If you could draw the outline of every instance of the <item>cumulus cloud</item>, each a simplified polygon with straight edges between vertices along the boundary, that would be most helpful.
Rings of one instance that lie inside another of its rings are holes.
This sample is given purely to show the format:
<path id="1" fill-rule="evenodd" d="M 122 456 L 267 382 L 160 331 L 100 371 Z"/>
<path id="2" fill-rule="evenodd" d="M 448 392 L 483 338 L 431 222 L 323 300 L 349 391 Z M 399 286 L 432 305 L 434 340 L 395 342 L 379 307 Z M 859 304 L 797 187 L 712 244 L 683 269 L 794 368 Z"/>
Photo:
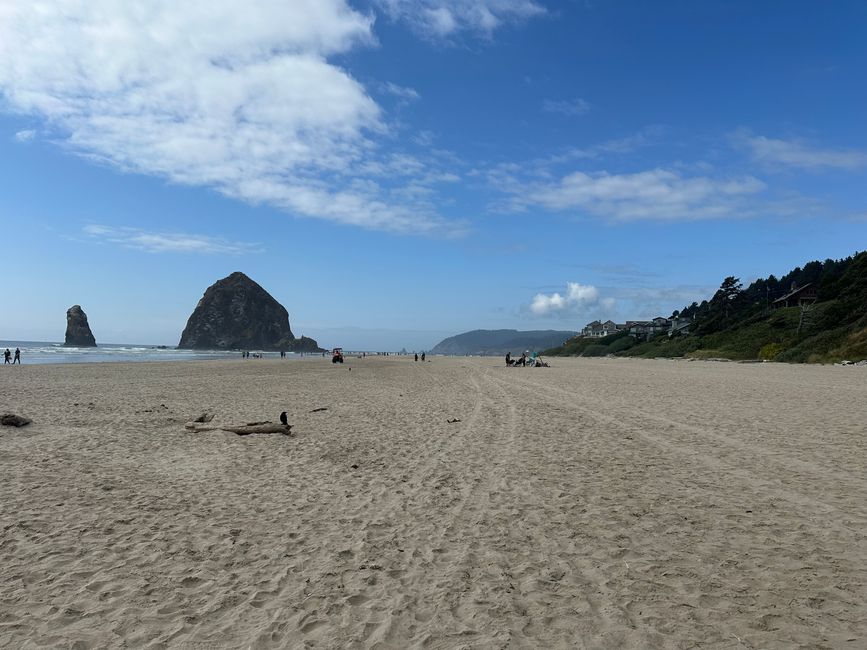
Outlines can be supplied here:
<path id="1" fill-rule="evenodd" d="M 718 179 L 705 176 L 685 177 L 676 172 L 662 169 L 622 174 L 573 172 L 554 182 L 522 182 L 518 179 L 496 179 L 502 189 L 512 195 L 507 207 L 519 211 L 532 207 L 540 207 L 554 211 L 581 210 L 593 216 L 616 221 L 704 219 L 737 216 L 743 197 L 756 194 L 766 188 L 763 182 L 751 176 Z"/>
<path id="2" fill-rule="evenodd" d="M 407 23 L 417 32 L 429 38 L 448 38 L 462 31 L 480 33 L 488 37 L 505 23 L 522 21 L 545 13 L 544 6 L 533 0 L 375 0 L 375 2 L 390 18 Z"/>
<path id="3" fill-rule="evenodd" d="M 347 71 L 329 61 L 329 57 L 373 42 L 372 17 L 353 10 L 345 0 L 254 0 L 245 4 L 227 0 L 134 3 L 114 0 L 55 0 L 0 4 L 0 89 L 6 110 L 42 118 L 47 132 L 73 151 L 127 171 L 161 176 L 177 183 L 212 187 L 228 196 L 252 202 L 267 202 L 294 214 L 372 228 L 411 232 L 430 232 L 444 226 L 434 211 L 421 206 L 392 203 L 384 191 L 371 184 L 356 185 L 358 164 L 378 157 L 376 137 L 386 131 L 380 107 Z M 415 91 L 393 87 L 406 99 Z"/>
<path id="4" fill-rule="evenodd" d="M 792 139 L 788 140 L 769 138 L 765 136 L 755 135 L 744 128 L 732 134 L 732 140 L 735 146 L 747 150 L 756 161 L 771 166 L 791 167 L 811 170 L 830 169 L 853 170 L 867 165 L 867 153 L 858 151 L 814 148 L 803 141 Z"/>
<path id="5" fill-rule="evenodd" d="M 583 115 L 590 111 L 591 107 L 590 103 L 583 99 L 579 98 L 571 101 L 557 100 L 545 100 L 543 103 L 543 111 L 553 113 L 559 113 L 571 117 Z"/>
<path id="6" fill-rule="evenodd" d="M 564 295 L 558 292 L 551 294 L 540 293 L 535 295 L 530 305 L 530 311 L 535 314 L 541 316 L 567 312 L 571 313 L 582 312 L 594 307 L 606 311 L 612 310 L 616 302 L 611 298 L 602 298 L 597 288 L 591 285 L 584 285 L 573 282 L 567 282 L 567 287 Z"/>
<path id="7" fill-rule="evenodd" d="M 118 227 L 91 224 L 84 227 L 84 233 L 90 238 L 94 240 L 151 253 L 231 254 L 236 255 L 262 251 L 260 244 L 232 241 L 204 235 L 173 232 L 151 232 L 136 228 Z"/>

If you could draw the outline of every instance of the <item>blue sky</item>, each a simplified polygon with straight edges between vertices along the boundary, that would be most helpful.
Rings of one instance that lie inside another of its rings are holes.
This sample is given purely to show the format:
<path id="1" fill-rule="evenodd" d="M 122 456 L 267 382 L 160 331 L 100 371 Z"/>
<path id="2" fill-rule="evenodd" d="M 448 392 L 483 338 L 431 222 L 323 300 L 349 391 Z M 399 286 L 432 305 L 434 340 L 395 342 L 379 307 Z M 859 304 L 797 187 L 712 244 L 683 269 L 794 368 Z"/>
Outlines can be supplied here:
<path id="1" fill-rule="evenodd" d="M 785 272 L 812 259 L 839 258 L 865 248 L 867 231 L 867 6 L 862 2 L 664 2 L 517 0 L 276 0 L 130 3 L 106 0 L 60 0 L 42 3 L 0 2 L 0 222 L 4 239 L 0 263 L 4 292 L 0 339 L 62 340 L 68 306 L 82 304 L 98 341 L 174 344 L 205 287 L 235 270 L 245 271 L 287 307 L 294 334 L 314 336 L 322 345 L 374 349 L 425 349 L 448 335 L 475 328 L 578 329 L 594 318 L 634 319 L 657 316 L 710 296 L 727 274 L 745 280 Z"/>

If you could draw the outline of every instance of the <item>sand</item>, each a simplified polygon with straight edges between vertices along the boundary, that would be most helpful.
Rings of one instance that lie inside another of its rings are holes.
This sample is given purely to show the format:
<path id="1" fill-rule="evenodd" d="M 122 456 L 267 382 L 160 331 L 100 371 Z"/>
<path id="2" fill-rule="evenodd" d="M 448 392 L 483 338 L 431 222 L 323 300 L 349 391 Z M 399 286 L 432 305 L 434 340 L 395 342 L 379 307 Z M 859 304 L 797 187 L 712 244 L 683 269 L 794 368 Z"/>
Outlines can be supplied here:
<path id="1" fill-rule="evenodd" d="M 430 364 L 393 357 L 348 360 L 343 367 L 318 358 L 296 361 L 230 361 L 6 367 L 0 374 L 0 408 L 34 419 L 27 429 L 0 429 L 0 643 L 3 647 L 360 648 L 867 648 L 867 368 L 668 361 L 554 359 L 552 369 L 507 369 L 499 359 L 434 358 Z M 185 432 L 183 423 L 208 410 L 223 424 L 276 418 L 286 409 L 297 436 Z"/>

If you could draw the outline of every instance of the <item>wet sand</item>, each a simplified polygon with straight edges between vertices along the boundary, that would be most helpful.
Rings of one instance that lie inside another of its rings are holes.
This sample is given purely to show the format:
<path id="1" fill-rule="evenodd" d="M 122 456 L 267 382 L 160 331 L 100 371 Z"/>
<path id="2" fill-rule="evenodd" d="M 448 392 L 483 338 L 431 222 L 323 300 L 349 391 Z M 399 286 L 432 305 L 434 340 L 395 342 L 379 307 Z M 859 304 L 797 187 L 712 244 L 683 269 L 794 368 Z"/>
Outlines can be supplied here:
<path id="1" fill-rule="evenodd" d="M 668 361 L 553 359 L 552 369 L 506 369 L 500 359 L 435 358 L 423 364 L 408 357 L 349 359 L 343 367 L 321 359 L 4 367 L 0 377 L 0 408 L 34 419 L 27 429 L 0 428 L 0 643 L 3 647 L 366 648 L 863 648 L 867 637 L 867 368 Z M 297 436 L 186 432 L 183 424 L 206 410 L 228 425 L 277 418 L 285 410 Z"/>

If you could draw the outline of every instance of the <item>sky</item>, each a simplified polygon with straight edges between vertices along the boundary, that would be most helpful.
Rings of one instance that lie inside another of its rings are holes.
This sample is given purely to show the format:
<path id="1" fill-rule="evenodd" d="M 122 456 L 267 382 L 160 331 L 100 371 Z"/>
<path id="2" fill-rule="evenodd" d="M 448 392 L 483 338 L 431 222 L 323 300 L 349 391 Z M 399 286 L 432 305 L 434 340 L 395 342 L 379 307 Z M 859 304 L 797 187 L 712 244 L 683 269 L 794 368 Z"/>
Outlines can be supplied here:
<path id="1" fill-rule="evenodd" d="M 861 0 L 822 2 L 559 0 L 170 0 L 0 0 L 0 274 L 3 293 L 0 340 L 63 340 L 66 308 L 80 303 L 98 341 L 176 345 L 187 319 L 208 285 L 236 270 L 248 274 L 288 309 L 293 333 L 315 337 L 321 345 L 373 350 L 426 349 L 445 337 L 471 329 L 578 330 L 593 319 L 636 320 L 662 315 L 711 296 L 726 275 L 748 282 L 820 259 L 845 257 L 867 247 L 867 8 Z"/>

